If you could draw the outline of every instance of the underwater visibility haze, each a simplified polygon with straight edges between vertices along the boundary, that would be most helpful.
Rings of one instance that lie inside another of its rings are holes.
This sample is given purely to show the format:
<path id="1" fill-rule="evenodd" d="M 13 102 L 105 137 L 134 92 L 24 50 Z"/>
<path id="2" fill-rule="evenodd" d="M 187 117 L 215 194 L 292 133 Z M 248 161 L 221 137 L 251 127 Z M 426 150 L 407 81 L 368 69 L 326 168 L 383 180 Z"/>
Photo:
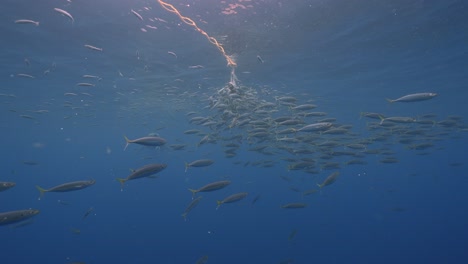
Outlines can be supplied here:
<path id="1" fill-rule="evenodd" d="M 467 155 L 468 139 L 468 2 L 460 0 L 435 1 L 319 0 L 192 0 L 100 1 L 56 0 L 52 1 L 6 0 L 0 4 L 1 62 L 0 111 L 1 115 L 0 234 L 1 263 L 131 263 L 136 264 L 229 263 L 463 263 L 468 257 Z"/>

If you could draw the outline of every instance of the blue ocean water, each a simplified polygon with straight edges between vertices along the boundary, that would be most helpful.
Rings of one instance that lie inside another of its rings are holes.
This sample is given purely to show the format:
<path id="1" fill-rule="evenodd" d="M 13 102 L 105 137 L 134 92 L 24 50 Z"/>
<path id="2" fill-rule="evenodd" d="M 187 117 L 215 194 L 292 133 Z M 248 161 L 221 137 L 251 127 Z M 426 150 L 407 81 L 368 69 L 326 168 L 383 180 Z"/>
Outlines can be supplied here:
<path id="1" fill-rule="evenodd" d="M 0 213 L 32 208 L 41 212 L 26 222 L 0 226 L 2 263 L 389 263 L 462 263 L 467 258 L 468 228 L 466 160 L 467 136 L 468 7 L 466 1 L 355 1 L 269 1 L 228 0 L 224 1 L 168 1 L 184 16 L 193 20 L 200 29 L 218 41 L 235 61 L 236 93 L 223 93 L 233 76 L 222 53 L 199 32 L 155 1 L 57 1 L 7 0 L 2 2 L 0 12 L 1 47 L 0 86 L 2 181 L 17 183 L 13 188 L 0 192 Z M 331 117 L 332 128 L 345 127 L 347 134 L 330 135 L 325 132 L 298 132 L 285 135 L 292 143 L 276 132 L 288 128 L 271 120 L 283 115 L 305 123 L 289 127 L 295 129 Z M 191 190 L 219 180 L 231 180 L 230 186 L 217 191 L 202 193 L 200 203 L 189 212 L 186 221 L 181 215 L 192 200 Z M 151 163 L 163 163 L 169 165 L 157 177 L 132 180 L 121 186 L 115 178 L 125 178 L 134 170 Z M 93 186 L 78 191 L 45 193 L 41 200 L 35 185 L 48 188 L 64 183 L 92 179 L 97 181 Z M 166 138 L 167 144 L 158 148 L 131 144 L 125 149 L 124 135 L 132 139 L 152 135 Z M 426 92 L 438 93 L 432 100 L 406 103 L 388 103 L 385 99 Z M 378 113 L 386 117 L 413 117 L 410 123 L 396 123 L 365 117 L 360 113 Z M 216 207 L 216 201 L 238 192 L 248 192 L 246 199 Z M 184 163 L 200 159 L 215 160 L 212 166 L 186 169 Z M 320 188 L 316 187 L 335 171 L 341 173 L 334 183 Z M 293 106 L 314 103 L 318 107 L 308 111 L 294 111 Z M 306 203 L 306 208 L 286 209 L 280 207 L 289 203 Z M 209 125 L 189 121 L 194 117 L 203 117 L 215 124 Z M 281 97 L 295 97 L 294 105 L 282 105 Z M 268 135 L 256 137 L 252 130 L 265 128 Z M 292 165 L 309 161 L 307 168 L 294 170 Z M 324 112 L 326 116 L 304 117 L 309 112 Z M 201 131 L 197 135 L 183 133 L 194 128 Z M 21 23 L 22 18 L 40 23 Z M 73 19 L 54 9 L 67 11 Z M 183 150 L 175 150 L 175 145 L 183 145 Z M 212 143 L 200 142 L 207 136 Z M 352 159 L 364 164 L 349 164 Z"/>

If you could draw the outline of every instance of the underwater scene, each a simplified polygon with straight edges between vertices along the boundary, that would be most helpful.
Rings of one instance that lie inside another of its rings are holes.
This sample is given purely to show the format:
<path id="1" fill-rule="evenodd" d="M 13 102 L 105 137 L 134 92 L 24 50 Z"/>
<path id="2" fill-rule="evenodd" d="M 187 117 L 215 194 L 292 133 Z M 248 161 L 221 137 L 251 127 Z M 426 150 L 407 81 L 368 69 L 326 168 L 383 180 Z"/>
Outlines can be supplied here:
<path id="1" fill-rule="evenodd" d="M 96 0 L 5 0 L 0 4 L 1 60 L 0 111 L 1 115 L 0 234 L 1 264 L 31 263 L 90 264 L 96 263 L 131 264 L 221 264 L 402 263 L 462 263 L 468 258 L 468 151 L 468 2 L 460 0 L 379 0 Z"/>

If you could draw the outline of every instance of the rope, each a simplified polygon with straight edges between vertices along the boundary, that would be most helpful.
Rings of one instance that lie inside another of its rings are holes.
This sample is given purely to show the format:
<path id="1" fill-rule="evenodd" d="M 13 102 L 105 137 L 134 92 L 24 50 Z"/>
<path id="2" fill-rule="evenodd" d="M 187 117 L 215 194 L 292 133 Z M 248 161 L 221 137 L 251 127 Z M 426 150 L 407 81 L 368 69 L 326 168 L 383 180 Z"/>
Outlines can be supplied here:
<path id="1" fill-rule="evenodd" d="M 187 17 L 181 15 L 181 13 L 172 5 L 165 2 L 161 0 L 155 0 L 160 3 L 163 8 L 168 11 L 177 15 L 181 20 L 183 22 L 190 26 L 194 27 L 196 30 L 207 38 L 209 42 L 216 46 L 225 58 L 227 62 L 227 66 L 233 68 L 237 66 L 235 62 L 231 57 L 227 55 L 224 49 L 220 43 L 213 37 L 209 36 L 206 32 L 199 28 L 193 20 Z"/>

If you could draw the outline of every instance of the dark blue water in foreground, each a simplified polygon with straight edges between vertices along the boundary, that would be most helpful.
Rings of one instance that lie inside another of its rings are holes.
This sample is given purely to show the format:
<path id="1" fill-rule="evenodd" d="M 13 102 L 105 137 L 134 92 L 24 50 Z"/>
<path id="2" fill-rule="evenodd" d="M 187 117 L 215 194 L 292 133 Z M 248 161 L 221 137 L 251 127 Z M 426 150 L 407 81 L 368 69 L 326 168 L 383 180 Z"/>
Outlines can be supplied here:
<path id="1" fill-rule="evenodd" d="M 16 186 L 0 193 L 0 212 L 32 208 L 41 212 L 26 223 L 0 226 L 1 263 L 195 263 L 205 255 L 208 263 L 462 263 L 467 259 L 468 228 L 467 189 L 468 106 L 468 4 L 464 1 L 269 1 L 170 1 L 177 9 L 222 44 L 227 54 L 236 59 L 239 94 L 227 95 L 220 91 L 230 80 L 231 74 L 225 58 L 205 37 L 154 1 L 58 1 L 8 0 L 2 2 L 0 10 L 0 63 L 1 163 L 0 181 L 16 182 Z M 232 184 L 221 190 L 201 194 L 203 198 L 184 220 L 181 215 L 192 200 L 189 190 L 220 180 L 230 180 Z M 300 132 L 283 135 L 276 133 L 289 127 L 295 129 L 332 117 L 333 128 L 344 128 L 347 133 L 331 135 L 324 132 Z M 122 189 L 116 178 L 125 178 L 135 169 L 150 163 L 164 163 L 169 166 L 154 178 L 127 181 Z M 46 193 L 40 201 L 36 185 L 49 188 L 66 182 L 95 179 L 96 185 L 76 192 Z M 125 151 L 124 135 L 134 138 L 158 134 L 168 142 L 161 149 L 131 144 Z M 438 93 L 435 98 L 419 102 L 390 104 L 384 99 L 424 92 Z M 386 117 L 412 117 L 410 123 L 397 123 L 361 116 L 363 112 L 377 113 Z M 216 201 L 238 192 L 249 192 L 244 200 L 216 208 Z M 184 168 L 184 162 L 210 158 L 216 163 L 206 168 Z M 283 126 L 271 120 L 283 115 L 305 123 L 293 126 Z M 335 182 L 320 189 L 316 186 L 335 171 L 341 173 Z M 318 107 L 304 112 L 291 109 L 301 104 L 314 104 Z M 287 203 L 304 203 L 303 209 L 282 209 Z M 296 97 L 294 105 L 283 105 L 280 97 Z M 35 20 L 39 25 L 14 23 L 20 19 Z M 73 21 L 53 9 L 59 8 L 71 13 Z M 194 117 L 204 117 L 211 125 L 189 120 Z M 256 137 L 253 129 L 266 130 L 266 135 Z M 308 162 L 307 168 L 293 169 L 300 162 Z M 322 112 L 324 116 L 304 116 L 311 112 Z M 183 133 L 193 129 L 201 130 L 197 135 Z M 90 45 L 103 50 L 92 50 L 83 45 Z M 183 150 L 175 150 L 175 145 L 183 145 Z M 212 143 L 201 142 L 206 136 Z"/>

